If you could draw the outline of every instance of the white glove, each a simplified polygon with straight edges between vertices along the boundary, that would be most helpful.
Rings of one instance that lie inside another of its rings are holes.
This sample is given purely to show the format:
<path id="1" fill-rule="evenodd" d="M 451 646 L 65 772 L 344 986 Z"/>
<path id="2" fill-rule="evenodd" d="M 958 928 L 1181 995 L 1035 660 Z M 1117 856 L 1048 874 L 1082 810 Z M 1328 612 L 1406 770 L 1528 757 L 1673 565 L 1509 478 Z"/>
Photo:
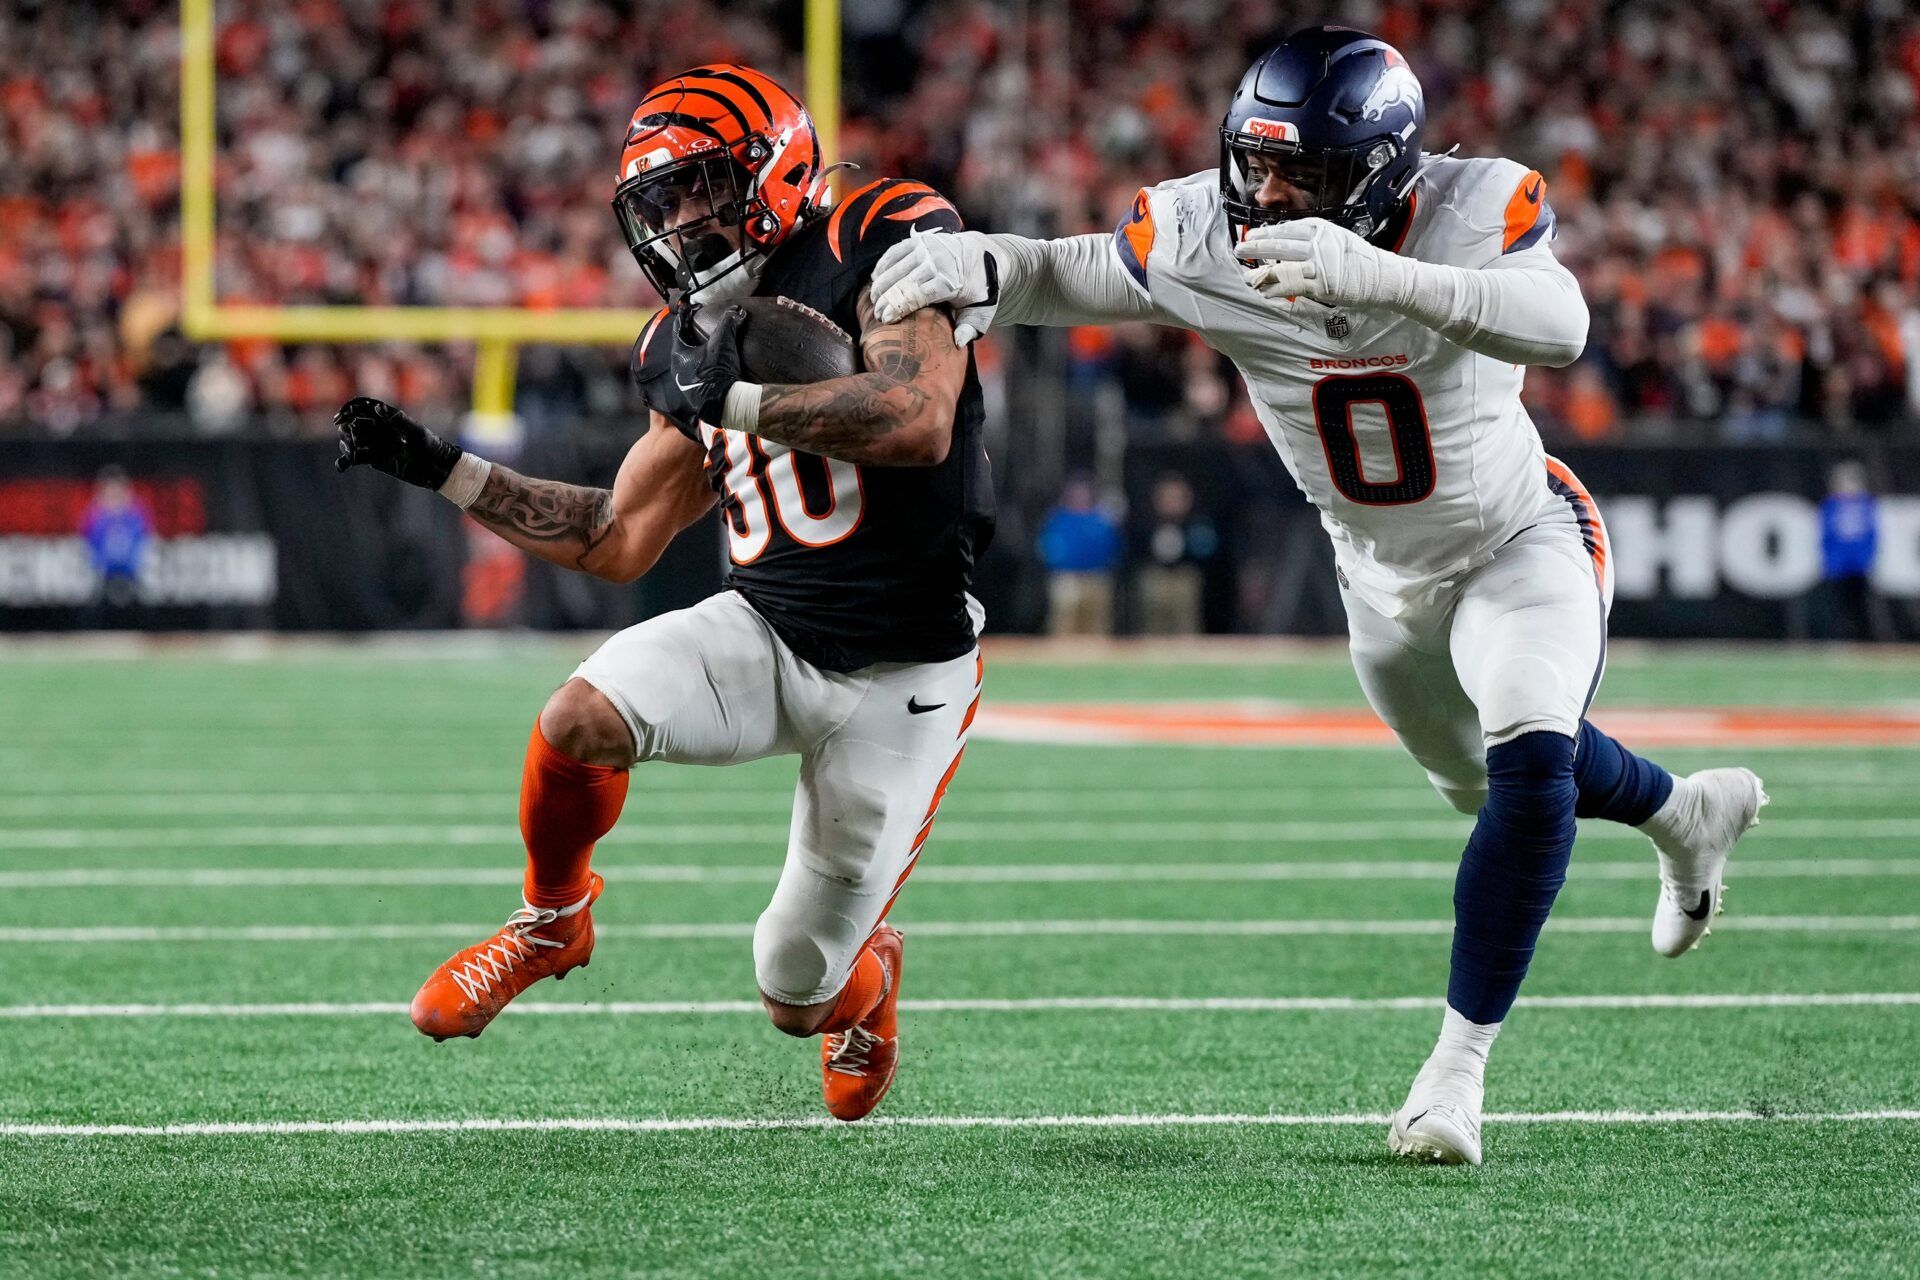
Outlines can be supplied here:
<path id="1" fill-rule="evenodd" d="M 1266 298 L 1287 304 L 1299 297 L 1334 307 L 1370 308 L 1391 307 L 1401 295 L 1406 262 L 1326 219 L 1305 218 L 1253 227 L 1234 249 L 1235 257 L 1255 263 L 1244 270 L 1246 283 Z"/>
<path id="2" fill-rule="evenodd" d="M 982 232 L 924 231 L 914 229 L 908 240 L 894 244 L 879 260 L 870 282 L 877 320 L 889 325 L 927 306 L 947 304 L 953 312 L 955 344 L 964 346 L 985 333 L 991 324 L 999 299 L 998 269 Z"/>

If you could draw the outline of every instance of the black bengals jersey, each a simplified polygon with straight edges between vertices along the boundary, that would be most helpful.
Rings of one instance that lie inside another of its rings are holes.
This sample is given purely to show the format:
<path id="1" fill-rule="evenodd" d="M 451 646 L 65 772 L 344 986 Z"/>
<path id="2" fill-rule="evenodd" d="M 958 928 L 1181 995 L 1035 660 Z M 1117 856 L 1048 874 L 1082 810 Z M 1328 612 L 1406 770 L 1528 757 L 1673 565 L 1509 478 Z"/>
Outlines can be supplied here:
<path id="1" fill-rule="evenodd" d="M 934 467 L 868 467 L 826 458 L 701 423 L 709 479 L 720 496 L 733 565 L 728 579 L 798 656 L 823 669 L 845 673 L 881 662 L 940 662 L 968 653 L 977 642 L 967 594 L 974 563 L 991 539 L 994 520 L 990 470 L 983 443 L 983 403 L 970 352 L 948 456 Z M 898 179 L 880 179 L 856 190 L 825 216 L 795 231 L 766 263 L 756 293 L 792 298 L 826 315 L 857 340 L 861 329 L 856 304 L 883 252 L 915 228 L 959 230 L 962 222 L 950 204 L 927 185 Z M 670 358 L 672 323 L 657 316 L 636 342 L 631 365 L 636 383 L 664 373 Z"/>

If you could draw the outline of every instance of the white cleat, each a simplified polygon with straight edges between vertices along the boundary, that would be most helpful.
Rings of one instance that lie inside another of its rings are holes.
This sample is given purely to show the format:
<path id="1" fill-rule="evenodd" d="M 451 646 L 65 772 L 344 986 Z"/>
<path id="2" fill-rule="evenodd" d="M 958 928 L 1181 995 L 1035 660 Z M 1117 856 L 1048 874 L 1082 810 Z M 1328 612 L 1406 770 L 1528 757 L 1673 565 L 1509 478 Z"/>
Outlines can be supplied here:
<path id="1" fill-rule="evenodd" d="M 1711 919 L 1723 910 L 1723 873 L 1728 857 L 1741 836 L 1758 823 L 1759 810 L 1770 801 L 1759 777 L 1745 768 L 1720 768 L 1698 772 L 1676 780 L 1674 796 L 1643 827 L 1658 851 L 1661 885 L 1651 931 L 1652 949 L 1668 958 L 1682 956 L 1710 932 Z"/>
<path id="2" fill-rule="evenodd" d="M 1407 1101 L 1393 1117 L 1388 1140 L 1392 1154 L 1426 1163 L 1480 1165 L 1482 1161 L 1479 1106 L 1462 1097 L 1424 1097 L 1421 1083 L 1417 1082 Z"/>

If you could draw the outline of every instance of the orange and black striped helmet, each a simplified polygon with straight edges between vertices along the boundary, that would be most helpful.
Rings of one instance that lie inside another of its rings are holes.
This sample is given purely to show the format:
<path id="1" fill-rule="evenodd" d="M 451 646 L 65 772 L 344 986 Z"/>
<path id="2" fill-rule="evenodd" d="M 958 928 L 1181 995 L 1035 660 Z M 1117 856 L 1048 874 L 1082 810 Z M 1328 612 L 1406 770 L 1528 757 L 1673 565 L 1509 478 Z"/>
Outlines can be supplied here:
<path id="1" fill-rule="evenodd" d="M 613 205 L 630 249 L 661 296 L 693 294 L 771 252 L 801 223 L 821 210 L 826 172 L 812 119 L 802 103 L 769 77 L 742 65 L 716 64 L 691 69 L 649 90 L 636 110 L 626 133 Z"/>

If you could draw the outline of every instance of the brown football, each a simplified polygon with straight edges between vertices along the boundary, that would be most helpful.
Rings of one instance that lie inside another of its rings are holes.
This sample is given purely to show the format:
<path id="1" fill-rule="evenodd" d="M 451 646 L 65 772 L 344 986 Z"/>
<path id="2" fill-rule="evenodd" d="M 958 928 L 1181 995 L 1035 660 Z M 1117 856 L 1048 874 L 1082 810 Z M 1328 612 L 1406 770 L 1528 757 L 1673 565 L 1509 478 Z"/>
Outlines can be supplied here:
<path id="1" fill-rule="evenodd" d="M 753 296 L 737 302 L 747 312 L 741 335 L 743 374 L 750 381 L 774 384 L 812 383 L 850 375 L 861 370 L 860 354 L 854 339 L 824 314 L 792 299 L 775 296 Z M 722 308 L 707 306 L 694 314 L 694 325 L 704 337 Z"/>

